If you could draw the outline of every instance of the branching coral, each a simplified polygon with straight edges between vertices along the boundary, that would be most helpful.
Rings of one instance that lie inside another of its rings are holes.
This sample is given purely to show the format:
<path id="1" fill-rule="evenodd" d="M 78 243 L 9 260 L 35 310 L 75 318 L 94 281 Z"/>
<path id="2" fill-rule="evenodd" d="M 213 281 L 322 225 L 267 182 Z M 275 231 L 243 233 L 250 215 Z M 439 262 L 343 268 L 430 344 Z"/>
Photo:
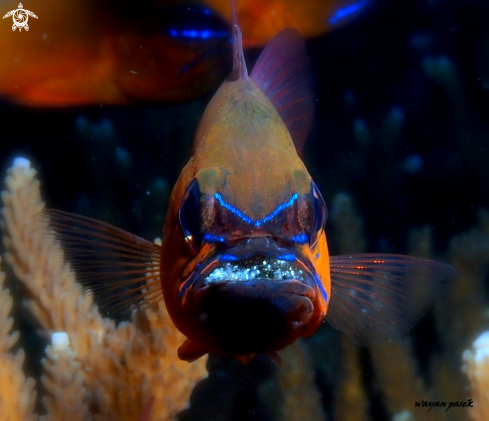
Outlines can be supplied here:
<path id="1" fill-rule="evenodd" d="M 434 357 L 432 364 L 435 373 L 434 384 L 440 397 L 448 401 L 456 401 L 466 397 L 465 379 L 459 368 L 460 355 L 479 333 L 488 326 L 487 302 L 485 298 L 487 293 L 486 276 L 489 259 L 489 212 L 482 208 L 478 213 L 478 219 L 475 225 L 467 231 L 456 236 L 451 240 L 450 247 L 451 260 L 458 272 L 457 279 L 451 284 L 447 293 L 435 308 L 435 318 L 436 326 L 443 349 L 443 353 Z"/>
<path id="2" fill-rule="evenodd" d="M 359 348 L 343 336 L 341 343 L 343 358 L 341 364 L 341 372 L 337 394 L 335 413 L 337 419 L 341 420 L 346 419 L 354 421 L 368 421 L 370 418 L 368 414 L 368 402 L 362 379 Z M 364 237 L 363 222 L 353 205 L 351 197 L 344 193 L 339 193 L 333 199 L 331 209 L 331 220 L 334 227 L 334 236 L 337 252 L 343 254 L 361 252 L 365 251 L 366 243 Z"/>
<path id="3" fill-rule="evenodd" d="M 453 408 L 446 412 L 444 408 L 415 408 L 415 402 L 442 402 L 461 401 L 467 398 L 456 366 L 458 357 L 448 345 L 447 341 L 453 341 L 453 329 L 467 329 L 466 323 L 471 320 L 472 326 L 480 326 L 482 291 L 481 276 L 487 257 L 487 239 L 484 233 L 489 232 L 485 223 L 485 213 L 481 212 L 479 227 L 453 240 L 451 250 L 451 257 L 460 274 L 450 287 L 449 293 L 444 295 L 436 307 L 435 320 L 439 331 L 439 335 L 445 346 L 442 355 L 435 355 L 430 365 L 429 376 L 423 376 L 413 350 L 413 346 L 409 337 L 369 348 L 374 375 L 386 410 L 395 420 L 461 420 L 467 418 L 467 411 L 463 408 Z M 369 407 L 366 398 L 366 393 L 358 350 L 351 344 L 343 343 L 343 373 L 341 377 L 336 400 L 336 413 L 338 419 L 368 419 Z M 361 252 L 365 244 L 361 217 L 355 209 L 351 198 L 346 194 L 341 193 L 334 198 L 331 215 L 333 230 L 331 237 L 339 253 Z M 409 254 L 433 258 L 431 230 L 425 227 L 411 232 L 409 243 Z M 426 377 L 433 377 L 436 386 L 436 390 L 427 386 Z M 475 301 L 472 293 L 475 289 L 480 294 Z M 467 332 L 459 335 L 466 338 Z M 457 318 L 453 317 L 456 310 Z"/>
<path id="4" fill-rule="evenodd" d="M 47 357 L 43 362 L 45 373 L 41 381 L 49 394 L 42 399 L 48 413 L 44 421 L 68 420 L 136 420 L 146 402 L 155 397 L 151 419 L 168 420 L 185 407 L 195 383 L 206 375 L 205 358 L 191 364 L 178 360 L 176 348 L 184 339 L 171 322 L 162 302 L 142 313 L 133 313 L 131 321 L 120 323 L 117 327 L 112 320 L 102 318 L 90 295 L 85 293 L 75 281 L 75 274 L 63 260 L 63 253 L 59 245 L 39 221 L 38 214 L 43 208 L 36 173 L 25 159 L 17 159 L 6 180 L 7 189 L 3 193 L 3 227 L 7 262 L 11 264 L 15 274 L 29 294 L 24 303 L 40 323 L 40 334 L 48 337 L 57 332 L 66 332 L 68 339 L 63 346 L 55 343 L 47 349 Z M 32 412 L 35 399 L 33 381 L 24 379 L 21 369 L 23 354 L 21 350 L 14 356 L 8 353 L 16 339 L 16 334 L 7 334 L 12 323 L 8 316 L 12 302 L 5 289 L 0 297 L 4 304 L 0 309 L 0 328 L 3 333 L 2 358 L 7 362 L 1 365 L 1 377 L 6 380 L 0 382 L 0 417 L 21 420 L 36 419 Z M 21 404 L 9 403 L 7 407 L 7 393 L 14 393 Z"/>
<path id="5" fill-rule="evenodd" d="M 411 339 L 407 337 L 400 340 L 396 340 L 382 345 L 372 347 L 370 353 L 378 382 L 382 391 L 384 404 L 390 413 L 395 414 L 398 419 L 413 421 L 420 420 L 447 421 L 452 414 L 448 414 L 435 408 L 430 410 L 415 408 L 415 402 L 437 402 L 433 393 L 428 388 L 419 368 L 414 352 Z M 425 257 L 432 257 L 432 243 L 431 232 L 429 228 L 425 227 L 420 229 L 412 230 L 409 240 L 409 252 L 414 255 Z M 441 400 L 447 399 L 444 396 Z"/>
<path id="6" fill-rule="evenodd" d="M 368 421 L 371 419 L 368 414 L 368 401 L 362 378 L 362 372 L 359 354 L 360 354 L 359 348 L 346 338 L 342 336 L 342 352 L 343 356 L 341 366 L 341 372 L 335 405 L 335 416 L 337 420 Z"/>
<path id="7" fill-rule="evenodd" d="M 281 391 L 283 399 L 281 409 L 280 420 L 285 421 L 298 421 L 306 419 L 312 421 L 326 420 L 321 404 L 320 394 L 315 385 L 311 361 L 308 355 L 306 346 L 300 341 L 294 344 L 283 351 L 281 355 L 284 362 L 283 366 L 279 368 L 276 375 L 276 379 Z"/>
<path id="8" fill-rule="evenodd" d="M 464 365 L 462 370 L 466 373 L 470 383 L 471 391 L 471 395 L 473 399 L 472 407 L 470 407 L 469 411 L 471 418 L 475 421 L 484 421 L 489 419 L 489 332 L 485 332 L 473 343 L 473 350 L 466 350 L 463 354 Z"/>
<path id="9" fill-rule="evenodd" d="M 43 207 L 35 174 L 26 161 L 19 160 L 9 172 L 7 189 L 4 193 L 3 228 L 7 250 L 6 259 L 27 292 L 25 304 L 39 322 L 41 334 L 50 338 L 55 332 L 66 332 L 67 340 L 55 341 L 46 351 L 42 381 L 46 394 L 42 399 L 47 414 L 41 417 L 42 421 L 73 420 L 136 420 L 144 405 L 152 396 L 156 397 L 151 419 L 170 419 L 187 404 L 189 395 L 195 383 L 206 374 L 203 359 L 191 364 L 179 362 L 175 350 L 183 339 L 170 321 L 162 303 L 148 311 L 133 314 L 132 320 L 118 325 L 101 317 L 90 296 L 84 293 L 76 283 L 74 274 L 64 262 L 62 249 L 38 222 L 36 216 Z M 443 349 L 430 363 L 430 372 L 435 388 L 428 388 L 426 382 L 430 376 L 422 376 L 409 339 L 370 349 L 375 385 L 379 386 L 385 410 L 397 419 L 461 420 L 468 414 L 467 409 L 457 408 L 445 412 L 439 408 L 414 408 L 415 401 L 432 400 L 449 401 L 466 399 L 462 383 L 454 369 L 456 351 L 467 338 L 466 326 L 469 319 L 472 332 L 479 329 L 483 321 L 483 269 L 487 262 L 487 214 L 481 211 L 478 227 L 452 240 L 451 259 L 459 271 L 459 276 L 434 314 Z M 11 353 L 19 334 L 11 332 L 12 321 L 10 314 L 13 300 L 6 289 L 0 291 L 0 330 L 3 340 L 0 344 L 0 420 L 34 420 L 39 418 L 33 414 L 36 395 L 34 379 L 26 379 L 21 367 L 25 356 L 22 350 Z M 281 419 L 294 419 L 306 414 L 320 420 L 325 417 L 312 373 L 313 365 L 305 354 L 307 347 L 298 344 L 283 352 L 284 367 L 278 369 L 276 378 L 282 398 Z M 366 390 L 360 352 L 352 344 L 343 342 L 342 374 L 336 379 L 337 389 L 334 412 L 336 419 L 369 420 L 371 390 Z M 361 217 L 356 213 L 350 196 L 343 194 L 337 196 L 333 202 L 331 217 L 335 230 L 332 237 L 339 253 L 361 252 L 365 246 Z M 413 232 L 410 253 L 432 257 L 432 243 L 430 230 L 423 229 Z M 453 339 L 453 330 L 461 331 L 459 337 Z M 475 420 L 485 419 L 483 415 L 475 415 L 471 414 Z M 468 374 L 472 363 L 466 358 Z M 477 377 L 469 375 L 472 385 Z M 5 280 L 1 274 L 0 285 Z M 476 301 L 473 292 L 478 291 Z"/>
<path id="10" fill-rule="evenodd" d="M 0 337 L 2 340 L 0 342 L 0 421 L 27 421 L 34 420 L 33 409 L 36 397 L 36 392 L 34 391 L 35 381 L 31 378 L 26 379 L 22 370 L 22 366 L 24 361 L 24 350 L 18 350 L 15 355 L 10 351 L 17 341 L 19 336 L 18 332 L 10 333 L 13 322 L 13 320 L 9 315 L 12 308 L 13 301 L 8 289 L 4 289 L 5 274 L 0 271 Z"/>

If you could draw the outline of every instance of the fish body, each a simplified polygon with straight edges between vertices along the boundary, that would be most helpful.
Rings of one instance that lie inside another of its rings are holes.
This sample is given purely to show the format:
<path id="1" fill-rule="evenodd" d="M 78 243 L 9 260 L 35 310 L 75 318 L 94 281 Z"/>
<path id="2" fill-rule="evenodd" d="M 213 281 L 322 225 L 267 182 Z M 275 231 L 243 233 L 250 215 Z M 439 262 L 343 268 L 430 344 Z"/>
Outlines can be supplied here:
<path id="1" fill-rule="evenodd" d="M 22 104 L 38 106 L 56 106 L 98 104 L 124 104 L 134 102 L 158 101 L 179 102 L 198 97 L 221 81 L 229 70 L 230 34 L 229 24 L 206 7 L 195 5 L 183 7 L 183 1 L 173 1 L 159 2 L 151 0 L 123 2 L 84 0 L 63 1 L 59 0 L 31 0 L 28 7 L 36 11 L 38 18 L 31 26 L 28 33 L 13 32 L 4 26 L 0 40 L 0 49 L 2 56 L 0 63 L 0 93 L 3 98 Z"/>
<path id="2" fill-rule="evenodd" d="M 249 76 L 243 55 L 241 31 L 236 23 L 233 27 L 233 70 L 209 103 L 197 128 L 191 157 L 181 173 L 172 192 L 161 247 L 97 220 L 53 210 L 44 212 L 48 222 L 65 245 L 68 259 L 78 271 L 78 278 L 104 303 L 129 306 L 150 305 L 163 297 L 172 320 L 187 339 L 179 349 L 180 359 L 192 361 L 209 352 L 232 356 L 245 363 L 257 354 L 267 354 L 278 360 L 277 352 L 300 338 L 313 334 L 324 319 L 361 345 L 365 345 L 393 338 L 408 330 L 427 309 L 436 295 L 455 275 L 451 266 L 425 259 L 387 254 L 365 254 L 329 256 L 325 230 L 327 208 L 319 190 L 300 157 L 302 147 L 312 121 L 314 100 L 304 41 L 295 30 L 286 29 L 275 36 L 266 47 Z"/>
<path id="3" fill-rule="evenodd" d="M 166 224 L 161 259 L 162 279 L 173 279 L 162 284 L 168 308 L 176 325 L 190 339 L 180 354 L 186 359 L 191 357 L 192 349 L 246 356 L 251 354 L 272 352 L 314 332 L 326 313 L 330 284 L 328 254 L 324 233 L 313 233 L 312 192 L 313 182 L 298 154 L 288 130 L 274 106 L 252 79 L 241 77 L 224 82 L 209 104 L 197 129 L 193 156 L 182 172 L 170 200 L 173 204 Z M 319 239 L 313 247 L 295 239 L 318 234 Z M 299 278 L 286 272 L 296 271 Z M 190 220 L 199 217 L 200 224 Z M 323 294 L 317 280 L 323 284 Z M 242 316 L 249 312 L 253 317 Z M 236 281 L 228 282 L 230 276 Z"/>

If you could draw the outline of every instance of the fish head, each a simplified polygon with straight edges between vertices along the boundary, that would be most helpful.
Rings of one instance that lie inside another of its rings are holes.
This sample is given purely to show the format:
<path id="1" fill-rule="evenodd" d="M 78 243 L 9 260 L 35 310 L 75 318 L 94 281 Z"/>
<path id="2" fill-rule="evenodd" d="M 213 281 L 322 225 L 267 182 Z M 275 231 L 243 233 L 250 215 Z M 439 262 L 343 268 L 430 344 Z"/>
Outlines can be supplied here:
<path id="1" fill-rule="evenodd" d="M 183 193 L 178 210 L 179 233 L 188 250 L 187 261 L 180 266 L 176 287 L 168 289 L 172 303 L 174 322 L 193 344 L 188 353 L 181 349 L 180 357 L 190 360 L 195 349 L 242 357 L 265 353 L 272 354 L 298 339 L 313 334 L 326 314 L 329 293 L 329 259 L 324 231 L 327 212 L 325 203 L 317 187 L 305 169 L 290 169 L 284 178 L 291 180 L 280 188 L 268 190 L 267 202 L 275 203 L 264 214 L 262 206 L 255 206 L 256 198 L 264 199 L 257 191 L 241 191 L 242 182 L 235 181 L 231 175 L 219 168 L 208 168 L 198 172 Z M 241 200 L 232 200 L 239 196 Z"/>

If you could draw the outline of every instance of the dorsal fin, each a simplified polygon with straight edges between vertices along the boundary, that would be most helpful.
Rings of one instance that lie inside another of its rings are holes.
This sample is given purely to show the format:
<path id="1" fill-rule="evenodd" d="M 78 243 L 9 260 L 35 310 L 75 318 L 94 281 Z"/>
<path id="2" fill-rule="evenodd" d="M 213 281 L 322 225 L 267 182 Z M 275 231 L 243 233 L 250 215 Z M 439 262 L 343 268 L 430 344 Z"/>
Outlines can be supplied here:
<path id="1" fill-rule="evenodd" d="M 233 81 L 240 79 L 244 81 L 248 79 L 248 74 L 243 52 L 242 39 L 242 34 L 240 29 L 238 25 L 234 24 L 232 29 L 233 39 L 233 68 L 231 72 L 228 77 L 228 80 Z"/>
<path id="2" fill-rule="evenodd" d="M 289 131 L 299 154 L 302 153 L 303 146 L 311 128 L 314 114 L 314 102 L 312 84 L 312 77 L 310 69 L 310 60 L 306 52 L 304 39 L 296 30 L 288 28 L 281 31 L 269 42 L 261 54 L 251 73 L 251 78 L 263 91 L 276 108 Z"/>
<path id="3" fill-rule="evenodd" d="M 231 4 L 233 24 L 232 32 L 233 40 L 232 38 L 233 46 L 233 68 L 231 72 L 228 77 L 228 80 L 235 81 L 239 79 L 244 81 L 248 79 L 248 74 L 243 52 L 242 35 L 241 31 L 238 25 L 237 20 L 235 0 L 231 0 Z"/>

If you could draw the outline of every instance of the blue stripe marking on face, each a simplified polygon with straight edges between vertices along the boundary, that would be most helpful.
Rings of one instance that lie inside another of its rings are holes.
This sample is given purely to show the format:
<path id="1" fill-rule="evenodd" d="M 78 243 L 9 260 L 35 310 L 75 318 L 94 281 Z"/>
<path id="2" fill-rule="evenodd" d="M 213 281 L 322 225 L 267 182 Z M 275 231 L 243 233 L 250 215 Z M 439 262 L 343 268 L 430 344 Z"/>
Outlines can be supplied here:
<path id="1" fill-rule="evenodd" d="M 209 243 L 222 242 L 224 242 L 225 241 L 223 237 L 214 235 L 207 233 L 203 238 L 203 240 Z"/>
<path id="2" fill-rule="evenodd" d="M 292 254 L 283 254 L 276 257 L 280 260 L 290 261 L 294 261 L 296 260 L 296 256 Z"/>
<path id="3" fill-rule="evenodd" d="M 255 221 L 255 226 L 258 226 L 274 218 L 280 212 L 288 207 L 292 206 L 292 205 L 298 198 L 298 197 L 297 193 L 294 193 L 290 199 L 286 202 L 278 206 L 273 212 L 266 216 L 260 221 Z"/>
<path id="4" fill-rule="evenodd" d="M 301 244 L 305 244 L 308 240 L 307 236 L 303 233 L 296 235 L 292 238 L 293 241 L 298 243 Z"/>
<path id="5" fill-rule="evenodd" d="M 322 295 L 326 303 L 327 301 L 328 303 L 328 297 L 327 293 L 324 288 L 321 281 L 318 276 L 317 273 L 315 277 L 315 278 L 318 285 L 320 289 Z"/>
<path id="6" fill-rule="evenodd" d="M 235 256 L 230 254 L 226 254 L 226 255 L 221 256 L 219 260 L 222 261 L 235 261 L 239 260 L 239 258 Z"/>
<path id="7" fill-rule="evenodd" d="M 224 201 L 220 193 L 215 193 L 215 197 L 219 202 L 221 206 L 228 210 L 248 224 L 258 227 L 267 222 L 271 220 L 276 216 L 282 211 L 287 208 L 293 205 L 293 204 L 298 198 L 297 193 L 294 193 L 288 201 L 279 205 L 274 211 L 260 220 L 254 220 L 249 217 L 245 215 L 238 209 Z"/>
<path id="8" fill-rule="evenodd" d="M 253 224 L 254 222 L 251 218 L 245 215 L 240 211 L 236 208 L 229 204 L 224 201 L 222 197 L 219 193 L 215 193 L 215 198 L 219 201 L 220 205 L 231 212 L 244 221 L 249 224 Z"/>

